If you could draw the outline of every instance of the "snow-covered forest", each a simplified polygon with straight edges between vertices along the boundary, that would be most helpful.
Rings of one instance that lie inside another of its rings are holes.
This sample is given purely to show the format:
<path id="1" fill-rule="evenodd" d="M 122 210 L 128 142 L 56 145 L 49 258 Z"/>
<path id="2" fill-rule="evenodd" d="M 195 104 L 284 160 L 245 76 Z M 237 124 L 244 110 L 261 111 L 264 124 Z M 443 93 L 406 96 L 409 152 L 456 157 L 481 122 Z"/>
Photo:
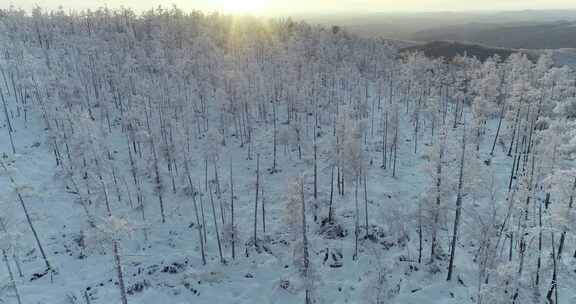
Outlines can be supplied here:
<path id="1" fill-rule="evenodd" d="M 39 8 L 29 13 L 14 9 L 0 10 L 0 251 L 0 303 L 36 304 L 181 303 L 484 303 L 576 303 L 576 169 L 576 71 L 555 65 L 549 54 L 533 62 L 521 54 L 481 61 L 463 56 L 449 61 L 400 52 L 391 41 L 356 37 L 337 26 L 321 27 L 285 19 L 263 19 L 157 8 L 140 14 L 128 10 L 46 11 Z"/>

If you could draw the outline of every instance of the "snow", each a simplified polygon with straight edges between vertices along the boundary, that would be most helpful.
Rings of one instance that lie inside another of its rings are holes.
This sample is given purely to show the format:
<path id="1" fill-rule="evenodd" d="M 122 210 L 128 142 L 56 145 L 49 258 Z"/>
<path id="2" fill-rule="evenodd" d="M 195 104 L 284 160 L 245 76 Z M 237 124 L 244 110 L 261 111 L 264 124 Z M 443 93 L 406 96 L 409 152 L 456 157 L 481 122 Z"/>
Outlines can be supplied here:
<path id="1" fill-rule="evenodd" d="M 169 221 L 165 224 L 158 223 L 157 212 L 148 212 L 153 219 L 148 228 L 152 232 L 149 245 L 143 243 L 139 232 L 135 232 L 132 238 L 122 250 L 127 286 L 145 281 L 152 286 L 129 298 L 132 303 L 159 303 L 168 299 L 173 303 L 293 303 L 301 296 L 298 290 L 284 290 L 280 288 L 280 280 L 290 280 L 292 284 L 298 284 L 291 260 L 291 247 L 278 244 L 272 246 L 272 255 L 251 253 L 249 258 L 244 257 L 244 245 L 237 249 L 239 257 L 236 261 L 230 261 L 229 248 L 224 249 L 229 265 L 219 265 L 215 239 L 208 238 L 208 265 L 202 267 L 196 231 L 187 227 L 192 220 L 189 199 L 176 194 L 166 201 Z M 78 250 L 71 240 L 72 236 L 86 227 L 81 210 L 74 202 L 74 195 L 67 193 L 55 165 L 54 159 L 45 142 L 46 132 L 37 116 L 25 127 L 16 123 L 18 155 L 7 158 L 17 183 L 29 185 L 32 189 L 25 197 L 57 273 L 52 279 L 44 278 L 36 281 L 20 280 L 18 285 L 25 301 L 31 303 L 66 303 L 67 296 L 75 297 L 82 303 L 82 291 L 91 286 L 90 294 L 96 299 L 91 303 L 113 303 L 118 301 L 118 291 L 114 285 L 115 277 L 111 256 L 96 252 L 83 259 L 77 259 Z M 423 275 L 426 265 L 419 266 L 419 271 L 409 270 L 413 263 L 399 261 L 400 255 L 414 260 L 417 249 L 413 241 L 403 248 L 396 247 L 375 256 L 371 252 L 383 249 L 367 240 L 361 243 L 359 261 L 352 261 L 353 245 L 353 191 L 349 191 L 345 197 L 337 200 L 334 207 L 348 232 L 348 236 L 340 240 L 327 240 L 315 234 L 311 237 L 312 265 L 322 278 L 317 294 L 321 295 L 324 303 L 357 303 L 362 297 L 362 287 L 369 274 L 374 274 L 383 263 L 389 281 L 402 287 L 395 303 L 462 303 L 471 299 L 475 267 L 466 246 L 459 246 L 460 258 L 456 264 L 458 276 L 463 278 L 469 288 L 453 283 L 433 283 L 444 281 L 444 272 L 437 275 Z M 387 225 L 384 220 L 399 215 L 387 213 L 400 207 L 400 212 L 411 213 L 426 183 L 422 168 L 424 160 L 410 152 L 411 145 L 403 145 L 398 178 L 391 178 L 391 171 L 378 168 L 379 151 L 371 153 L 375 163 L 370 169 L 368 189 L 370 201 L 370 220 L 378 225 Z M 228 155 L 234 156 L 237 200 L 237 216 L 241 239 L 250 236 L 252 221 L 254 170 L 254 162 L 242 161 L 246 154 L 236 150 Z M 295 160 L 293 165 L 284 165 L 281 152 L 281 172 L 273 175 L 263 173 L 269 227 L 273 232 L 268 236 L 282 236 L 282 215 L 284 204 L 285 180 L 305 168 Z M 332 268 L 322 264 L 324 248 L 343 250 L 344 257 L 343 268 Z M 36 251 L 24 260 L 24 268 L 28 278 L 31 272 L 41 270 L 43 265 Z M 320 203 L 326 205 L 329 193 L 329 172 L 322 169 Z M 509 163 L 501 151 L 493 161 L 503 180 L 508 172 Z M 161 268 L 175 262 L 188 264 L 184 272 L 174 275 L 160 272 Z M 30 247 L 33 243 L 27 232 L 22 214 L 15 211 L 15 220 Z M 263 144 L 257 148 L 263 154 L 263 164 L 270 164 L 268 146 L 262 138 Z M 1 151 L 9 151 L 7 133 L 0 133 Z M 1 184 L 5 197 L 9 189 L 7 178 L 2 175 Z M 443 233 L 443 247 L 448 249 L 448 233 Z M 154 209 L 158 206 L 151 200 L 147 208 Z M 317 230 L 318 224 L 309 223 L 311 231 Z M 197 293 L 184 288 L 184 281 Z M 202 172 L 202 162 L 193 169 Z M 150 276 L 145 272 L 151 269 L 157 269 Z M 38 142 L 43 143 L 38 147 L 31 147 Z"/>
<path id="2" fill-rule="evenodd" d="M 208 230 L 207 247 L 207 265 L 203 265 L 191 196 L 185 196 L 186 182 L 181 171 L 176 179 L 177 191 L 172 193 L 166 164 L 161 164 L 167 222 L 161 224 L 159 204 L 153 189 L 152 161 L 145 158 L 137 160 L 142 168 L 149 166 L 142 176 L 145 201 L 146 221 L 127 202 L 128 193 L 136 200 L 124 134 L 116 124 L 102 140 L 102 146 L 93 149 L 109 147 L 113 156 L 105 173 L 113 169 L 131 185 L 121 191 L 123 198 L 119 203 L 112 181 L 107 180 L 107 192 L 115 217 L 129 219 L 129 229 L 118 242 L 129 303 L 147 304 L 170 303 L 274 303 L 283 304 L 304 302 L 304 284 L 294 263 L 295 240 L 285 224 L 288 183 L 294 176 L 305 175 L 308 225 L 312 274 L 316 277 L 313 293 L 317 303 L 374 303 L 375 290 L 382 288 L 384 303 L 409 304 L 477 303 L 478 264 L 474 257 L 477 249 L 476 240 L 469 239 L 478 229 L 476 214 L 486 215 L 489 210 L 486 199 L 474 203 L 466 199 L 455 264 L 455 279 L 446 283 L 447 257 L 428 264 L 430 246 L 427 233 L 424 238 L 423 263 L 418 263 L 417 211 L 430 184 L 426 169 L 428 162 L 425 153 L 430 140 L 428 126 L 423 127 L 418 154 L 413 152 L 412 123 L 408 114 L 401 114 L 399 160 L 396 177 L 392 177 L 392 170 L 380 168 L 379 134 L 370 139 L 364 147 L 368 164 L 367 188 L 371 229 L 375 229 L 376 240 L 364 237 L 363 189 L 359 190 L 361 237 L 358 260 L 353 260 L 354 244 L 354 186 L 346 179 L 346 196 L 335 195 L 334 207 L 337 221 L 348 232 L 344 238 L 329 239 L 319 233 L 321 219 L 327 216 L 330 191 L 330 144 L 335 140 L 329 130 L 322 133 L 319 152 L 319 198 L 315 202 L 312 196 L 312 156 L 310 144 L 305 142 L 302 161 L 295 150 L 285 154 L 282 146 L 278 147 L 278 172 L 271 174 L 273 133 L 268 122 L 255 121 L 253 150 L 261 155 L 261 170 L 266 208 L 267 232 L 263 231 L 258 217 L 259 251 L 247 242 L 252 236 L 254 209 L 256 159 L 247 159 L 246 146 L 242 147 L 238 138 L 228 136 L 220 154 L 218 171 L 224 205 L 229 205 L 229 161 L 233 165 L 236 218 L 239 233 L 235 260 L 231 259 L 230 244 L 222 246 L 226 265 L 220 264 L 209 197 L 202 197 Z M 101 233 L 89 225 L 84 211 L 64 169 L 57 167 L 50 142 L 51 134 L 45 127 L 40 108 L 33 108 L 25 122 L 22 116 L 14 115 L 13 122 L 17 154 L 12 156 L 6 124 L 0 128 L 0 152 L 10 174 L 22 188 L 23 196 L 48 257 L 56 271 L 34 280 L 30 279 L 45 268 L 6 172 L 0 173 L 0 199 L 6 211 L 10 231 L 19 234 L 22 240 L 17 252 L 21 260 L 24 277 L 16 279 L 23 303 L 86 303 L 85 294 L 95 304 L 119 303 L 120 295 L 110 242 L 103 242 Z M 507 188 L 512 161 L 506 154 L 507 146 L 498 144 L 490 165 L 498 188 L 496 199 L 499 215 L 505 217 Z M 574 291 L 576 260 L 565 258 L 559 287 L 560 303 L 576 303 Z M 195 185 L 204 191 L 204 156 L 207 142 L 202 138 L 192 142 L 191 169 Z M 90 195 L 94 202 L 89 207 L 99 228 L 109 229 L 102 193 Z M 441 248 L 448 252 L 455 198 L 447 201 L 446 223 L 439 232 Z M 480 159 L 488 159 L 498 120 L 488 120 L 487 131 L 480 146 Z M 0 303 L 17 303 L 9 288 L 0 289 Z M 544 254 L 542 280 L 549 282 L 551 260 Z M 84 117 L 73 117 L 79 121 L 86 119 L 86 128 L 105 129 L 103 120 L 91 123 Z M 77 241 L 82 231 L 88 249 L 83 253 Z M 342 254 L 341 267 L 333 267 L 333 255 Z M 6 272 L 0 271 L 0 287 L 8 281 Z M 455 136 L 449 139 L 455 146 L 460 139 Z M 451 134 L 460 134 L 461 125 Z M 384 285 L 378 282 L 379 275 L 383 276 Z"/>

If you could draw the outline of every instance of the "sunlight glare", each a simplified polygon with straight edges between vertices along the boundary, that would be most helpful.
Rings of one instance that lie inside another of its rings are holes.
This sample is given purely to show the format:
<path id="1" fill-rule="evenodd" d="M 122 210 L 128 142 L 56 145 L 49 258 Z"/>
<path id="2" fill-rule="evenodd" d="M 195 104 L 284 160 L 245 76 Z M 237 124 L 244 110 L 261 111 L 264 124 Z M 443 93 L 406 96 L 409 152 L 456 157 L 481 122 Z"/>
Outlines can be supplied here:
<path id="1" fill-rule="evenodd" d="M 221 8 L 226 12 L 233 13 L 255 13 L 260 12 L 265 9 L 268 3 L 268 0 L 223 0 L 221 4 Z"/>

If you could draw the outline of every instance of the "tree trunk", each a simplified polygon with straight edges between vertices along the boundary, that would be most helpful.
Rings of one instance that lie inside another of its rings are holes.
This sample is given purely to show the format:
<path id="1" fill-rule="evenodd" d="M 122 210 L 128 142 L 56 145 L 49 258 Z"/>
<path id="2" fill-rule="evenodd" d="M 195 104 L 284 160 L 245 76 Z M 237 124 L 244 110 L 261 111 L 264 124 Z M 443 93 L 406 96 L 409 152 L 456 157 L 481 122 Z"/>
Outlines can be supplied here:
<path id="1" fill-rule="evenodd" d="M 0 96 L 2 100 L 3 104 L 3 110 L 4 112 L 7 125 L 7 130 L 9 134 L 9 137 L 12 150 L 13 154 L 16 154 L 16 152 L 13 137 L 13 130 L 9 115 L 5 98 L 3 93 L 1 89 L 0 90 Z"/>
<path id="2" fill-rule="evenodd" d="M 232 258 L 234 261 L 235 257 L 235 228 L 234 207 L 234 188 L 233 177 L 232 164 L 232 160 L 230 163 L 230 178 L 231 198 L 231 242 Z"/>
<path id="3" fill-rule="evenodd" d="M 211 187 L 211 184 L 209 184 L 210 200 L 212 209 L 214 225 L 217 242 L 220 260 L 221 264 L 225 264 L 225 260 L 223 256 L 222 250 L 220 237 L 218 227 L 218 222 L 217 218 L 215 205 L 213 199 L 213 195 L 212 193 L 213 191 Z"/>
<path id="4" fill-rule="evenodd" d="M 123 277 L 123 273 L 122 271 L 120 255 L 119 254 L 118 243 L 115 239 L 113 242 L 113 252 L 115 260 L 116 269 L 119 286 L 121 297 L 122 304 L 126 304 L 128 303 L 124 280 Z"/>
<path id="5" fill-rule="evenodd" d="M 365 171 L 364 174 L 364 189 L 365 207 L 365 224 L 366 236 L 367 238 L 370 234 L 369 229 L 369 225 L 368 206 L 367 185 L 367 176 L 366 178 L 367 173 Z"/>
<path id="6" fill-rule="evenodd" d="M 334 186 L 334 180 L 333 182 L 334 176 L 334 164 L 331 169 L 331 176 L 330 197 L 329 206 L 328 219 L 328 223 L 332 224 L 333 222 L 333 206 Z"/>
<path id="7" fill-rule="evenodd" d="M 122 304 L 128 304 L 125 286 L 121 264 L 121 259 L 119 253 L 119 247 L 117 238 L 112 240 L 113 249 L 113 253 L 115 261 L 115 265 L 118 282 L 118 286 L 120 290 Z M 112 211 L 110 207 L 106 187 L 103 180 L 101 180 L 106 204 L 108 218 L 112 218 Z"/>
<path id="8" fill-rule="evenodd" d="M 204 172 L 205 189 L 205 193 L 208 192 L 208 160 L 206 157 L 205 161 Z"/>
<path id="9" fill-rule="evenodd" d="M 359 213 L 358 192 L 358 188 L 359 178 L 360 177 L 356 176 L 355 187 L 355 231 L 354 229 L 355 237 L 355 242 L 353 260 L 357 260 L 358 258 L 358 254 L 359 224 Z"/>
<path id="10" fill-rule="evenodd" d="M 502 106 L 502 108 L 500 112 L 499 121 L 497 129 L 493 143 L 490 154 L 490 156 L 493 156 L 498 137 L 501 129 L 502 122 L 504 117 L 505 107 L 505 103 L 503 103 Z"/>
<path id="11" fill-rule="evenodd" d="M 553 268 L 553 273 L 551 283 L 546 297 L 548 304 L 558 304 L 558 297 L 557 276 L 557 262 L 555 248 L 554 234 L 552 231 L 552 236 L 551 240 L 552 244 L 552 248 Z"/>
<path id="12" fill-rule="evenodd" d="M 307 234 L 306 211 L 305 199 L 304 190 L 304 178 L 301 178 L 300 188 L 302 205 L 301 213 L 302 221 L 302 237 L 303 237 L 304 273 L 305 280 L 308 281 L 309 277 L 308 270 L 309 272 L 309 262 L 310 264 L 309 258 L 308 243 Z M 311 291 L 308 282 L 305 282 L 305 304 L 311 304 Z"/>
<path id="13" fill-rule="evenodd" d="M 558 259 L 561 259 L 565 241 L 566 236 L 567 232 L 565 228 L 562 232 L 558 249 Z M 576 179 L 575 177 L 572 189 L 572 194 L 570 195 L 569 202 L 569 210 L 571 210 L 573 206 L 574 200 L 574 193 L 576 190 Z"/>
<path id="14" fill-rule="evenodd" d="M 260 156 L 261 155 L 257 154 L 257 159 L 256 180 L 255 198 L 254 205 L 254 219 L 253 230 L 254 246 L 257 247 L 257 218 L 258 206 L 259 186 L 259 160 Z"/>
<path id="15" fill-rule="evenodd" d="M 454 116 L 453 129 L 455 129 L 457 128 L 458 120 L 458 116 L 460 109 L 459 111 L 460 105 L 460 98 L 456 98 L 455 105 Z"/>
<path id="16" fill-rule="evenodd" d="M 263 232 L 265 235 L 266 231 L 266 218 L 265 201 L 264 188 L 263 181 L 260 182 L 261 194 L 261 204 L 262 222 L 262 226 Z"/>
<path id="17" fill-rule="evenodd" d="M 8 174 L 8 170 L 4 163 L 0 161 L 0 164 L 5 171 L 8 175 L 10 181 L 16 192 L 19 201 L 26 218 L 29 227 L 34 237 L 35 241 L 44 261 L 46 268 L 47 273 L 54 270 L 48 260 L 45 252 L 43 247 L 41 243 L 37 232 L 33 224 L 29 214 L 28 210 L 21 194 L 15 181 L 12 176 Z"/>
<path id="18" fill-rule="evenodd" d="M 155 184 L 159 201 L 160 210 L 162 223 L 165 223 L 165 219 L 164 206 L 162 194 L 162 186 L 158 163 L 158 159 L 154 142 L 152 138 L 151 143 L 151 144 L 154 160 Z"/>
<path id="19" fill-rule="evenodd" d="M 316 136 L 316 132 L 315 130 L 314 139 L 314 181 L 314 199 L 316 200 L 318 195 L 318 191 L 317 172 L 317 149 Z"/>
<path id="20" fill-rule="evenodd" d="M 463 129 L 462 150 L 460 162 L 460 167 L 458 187 L 456 205 L 456 212 L 454 222 L 452 239 L 450 256 L 448 270 L 447 281 L 450 281 L 452 277 L 455 254 L 455 250 L 457 245 L 457 240 L 459 224 L 461 215 L 462 205 L 462 198 L 463 176 L 465 159 L 466 143 L 466 130 L 465 125 Z"/>
<path id="21" fill-rule="evenodd" d="M 537 263 L 536 278 L 535 282 L 537 288 L 538 287 L 540 282 L 540 272 L 541 266 L 542 246 L 542 205 L 540 202 L 539 207 L 539 223 L 538 244 L 538 252 Z"/>
<path id="22" fill-rule="evenodd" d="M 437 163 L 436 172 L 436 204 L 434 212 L 434 218 L 432 234 L 431 251 L 430 262 L 434 261 L 436 257 L 437 253 L 438 241 L 437 241 L 439 226 L 439 221 L 441 202 L 441 198 L 442 190 L 441 192 L 442 180 L 442 164 L 444 157 L 444 142 L 439 142 L 439 158 Z"/>
<path id="23" fill-rule="evenodd" d="M 185 164 L 185 168 L 188 182 L 190 189 L 190 191 L 192 191 L 193 204 L 195 215 L 198 232 L 200 244 L 201 253 L 203 265 L 206 265 L 206 260 L 204 244 L 204 240 L 202 230 L 205 229 L 200 220 L 197 203 L 196 196 L 196 189 L 193 184 L 190 173 L 189 168 L 188 162 L 186 160 Z"/>
<path id="24" fill-rule="evenodd" d="M 205 214 L 204 209 L 204 205 L 202 196 L 200 196 L 200 207 L 202 222 L 202 229 L 204 240 L 205 247 L 207 247 L 207 227 Z"/>
<path id="25" fill-rule="evenodd" d="M 520 108 L 519 108 L 515 117 L 515 121 L 514 126 L 512 137 L 507 155 L 510 157 L 511 157 L 512 149 L 517 132 L 519 121 L 520 112 Z"/>
<path id="26" fill-rule="evenodd" d="M 17 271 L 20 278 L 23 278 L 24 276 L 21 267 L 21 263 L 18 257 L 14 251 L 12 254 L 12 258 L 16 266 Z M 0 219 L 0 230 L 1 228 L 3 232 L 7 234 L 8 232 L 7 228 L 4 223 L 1 217 Z"/>
<path id="27" fill-rule="evenodd" d="M 18 304 L 22 304 L 21 298 L 15 281 L 14 276 L 14 275 L 10 266 L 6 250 L 3 249 L 2 252 L 4 262 L 7 269 L 10 281 L 11 286 L 14 292 Z"/>
<path id="28" fill-rule="evenodd" d="M 277 169 L 276 170 L 277 160 L 277 126 L 276 107 L 276 102 L 274 102 L 273 105 L 273 154 L 273 161 L 272 172 L 275 173 Z"/>
<path id="29" fill-rule="evenodd" d="M 216 164 L 216 162 L 214 162 L 214 175 L 215 177 L 214 182 L 216 189 L 216 193 L 219 204 L 221 216 L 220 215 L 223 227 L 226 223 L 225 222 L 225 210 L 223 201 L 221 197 L 221 191 L 219 181 L 218 172 Z"/>
<path id="30" fill-rule="evenodd" d="M 423 242 L 422 222 L 422 208 L 421 203 L 419 203 L 418 212 L 418 235 L 419 239 L 418 258 L 418 263 L 421 264 L 422 262 Z"/>
<path id="31" fill-rule="evenodd" d="M 419 97 L 418 104 L 417 103 L 416 113 L 414 133 L 414 151 L 415 155 L 417 153 L 418 143 L 418 138 L 420 123 L 420 109 L 422 101 L 422 94 L 424 93 L 421 93 Z"/>
<path id="32" fill-rule="evenodd" d="M 397 161 L 398 141 L 398 136 L 399 122 L 398 109 L 396 109 L 395 127 L 394 144 L 393 166 L 393 172 L 392 176 L 395 177 L 396 177 L 396 165 Z"/>
<path id="33" fill-rule="evenodd" d="M 387 167 L 387 143 L 388 123 L 388 112 L 386 109 L 385 114 L 385 116 L 382 140 L 382 163 L 381 167 L 384 169 L 388 168 Z"/>

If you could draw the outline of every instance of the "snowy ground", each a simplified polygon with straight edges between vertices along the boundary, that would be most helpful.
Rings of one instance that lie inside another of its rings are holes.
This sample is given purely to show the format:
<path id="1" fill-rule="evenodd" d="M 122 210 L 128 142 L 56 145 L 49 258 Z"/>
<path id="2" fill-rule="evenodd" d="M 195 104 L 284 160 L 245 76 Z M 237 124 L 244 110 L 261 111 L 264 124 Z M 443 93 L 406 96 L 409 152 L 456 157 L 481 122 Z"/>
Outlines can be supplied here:
<path id="1" fill-rule="evenodd" d="M 301 282 L 293 265 L 293 248 L 282 240 L 289 240 L 283 219 L 287 181 L 307 168 L 306 160 L 298 161 L 296 152 L 285 155 L 282 148 L 279 153 L 279 173 L 263 173 L 268 229 L 263 243 L 269 250 L 258 253 L 244 243 L 252 234 L 255 160 L 247 161 L 245 151 L 229 141 L 225 155 L 233 155 L 237 215 L 240 237 L 236 260 L 230 259 L 230 246 L 223 248 L 227 266 L 219 263 L 217 247 L 211 228 L 212 219 L 208 203 L 204 199 L 208 224 L 208 265 L 202 266 L 196 229 L 191 225 L 194 221 L 190 198 L 178 191 L 175 195 L 167 190 L 167 223 L 161 224 L 154 195 L 149 195 L 146 205 L 149 222 L 145 225 L 137 223 L 135 232 L 122 243 L 121 253 L 130 303 L 154 304 L 161 303 L 299 303 L 304 301 Z M 471 303 L 475 293 L 477 265 L 472 261 L 474 248 L 464 240 L 459 241 L 456 270 L 458 280 L 445 282 L 447 261 L 438 262 L 441 272 L 433 273 L 430 265 L 416 263 L 417 249 L 415 211 L 427 182 L 423 167 L 427 160 L 412 152 L 413 147 L 407 140 L 401 147 L 397 178 L 391 177 L 391 170 L 380 169 L 380 153 L 372 145 L 370 154 L 373 159 L 368 178 L 369 214 L 371 223 L 381 232 L 376 240 L 362 239 L 360 248 L 359 261 L 353 261 L 354 239 L 354 192 L 350 185 L 344 197 L 336 196 L 335 206 L 337 217 L 347 231 L 346 237 L 330 241 L 317 234 L 321 218 L 325 217 L 330 190 L 330 170 L 321 156 L 317 223 L 312 212 L 309 218 L 312 265 L 318 277 L 315 293 L 319 303 L 362 303 L 374 296 L 378 272 L 384 273 L 387 298 L 394 299 L 383 303 L 413 304 L 428 303 L 434 304 Z M 11 224 L 22 236 L 21 256 L 23 276 L 17 280 L 24 303 L 86 303 L 85 293 L 93 304 L 119 303 L 119 297 L 112 255 L 109 248 L 92 244 L 88 235 L 89 252 L 82 259 L 80 248 L 75 240 L 81 231 L 89 230 L 81 207 L 75 203 L 76 195 L 68 190 L 47 143 L 47 136 L 37 113 L 32 113 L 26 125 L 21 117 L 15 120 L 17 156 L 9 156 L 9 142 L 5 125 L 0 130 L 0 150 L 6 153 L 3 158 L 17 182 L 28 187 L 24 196 L 50 260 L 57 270 L 55 275 L 32 280 L 34 273 L 42 272 L 43 266 L 6 175 L 0 177 L 1 199 L 15 203 L 11 211 Z M 492 165 L 500 184 L 506 184 L 510 161 L 498 146 Z M 270 140 L 263 140 L 254 148 L 261 153 L 263 171 L 271 166 Z M 560 288 L 561 303 L 576 303 L 576 299 L 568 282 Z M 227 164 L 220 168 L 224 202 L 229 197 Z M 118 143 L 115 157 L 119 166 L 128 166 L 126 149 Z M 203 184 L 203 162 L 197 160 L 193 169 L 196 184 Z M 401 241 L 392 227 L 404 226 L 412 239 Z M 448 227 L 440 233 L 443 249 L 449 249 L 450 234 Z M 333 268 L 332 255 L 342 252 L 341 267 Z M 7 295 L 11 291 L 3 291 L 0 303 L 16 303 L 14 298 Z M 472 221 L 464 214 L 463 229 L 474 229 Z M 149 231 L 149 242 L 144 242 L 142 227 Z M 6 272 L 1 267 L 0 282 L 7 282 Z M 263 139 L 271 138 L 271 131 L 260 131 Z M 127 207 L 121 214 L 137 218 Z M 425 239 L 425 262 L 429 242 Z M 115 192 L 110 189 L 110 197 L 114 200 Z M 401 139 L 410 138 L 409 131 Z M 492 130 L 486 138 L 492 140 Z M 311 184 L 307 184 L 307 191 L 311 192 Z M 324 261 L 328 249 L 329 259 Z M 364 218 L 362 207 L 361 224 Z"/>

